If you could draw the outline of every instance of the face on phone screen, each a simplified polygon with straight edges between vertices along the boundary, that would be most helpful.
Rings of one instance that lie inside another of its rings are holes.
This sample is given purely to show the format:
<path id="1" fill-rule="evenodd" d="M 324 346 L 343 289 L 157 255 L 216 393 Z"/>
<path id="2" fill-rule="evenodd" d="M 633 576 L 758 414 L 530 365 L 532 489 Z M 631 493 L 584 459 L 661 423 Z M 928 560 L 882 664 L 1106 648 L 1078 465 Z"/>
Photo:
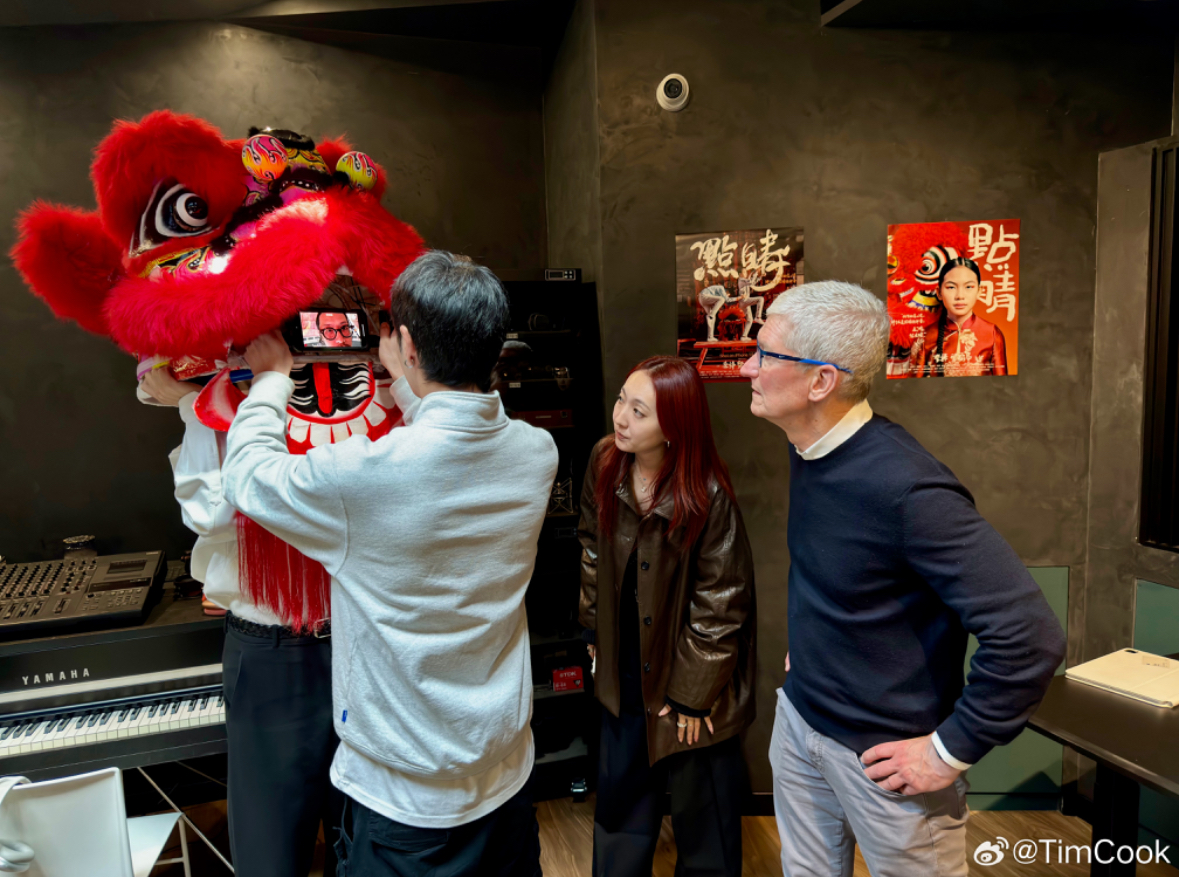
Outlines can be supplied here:
<path id="1" fill-rule="evenodd" d="M 358 313 L 324 312 L 302 312 L 300 316 L 304 348 L 309 349 L 357 348 L 362 347 L 362 340 Z"/>

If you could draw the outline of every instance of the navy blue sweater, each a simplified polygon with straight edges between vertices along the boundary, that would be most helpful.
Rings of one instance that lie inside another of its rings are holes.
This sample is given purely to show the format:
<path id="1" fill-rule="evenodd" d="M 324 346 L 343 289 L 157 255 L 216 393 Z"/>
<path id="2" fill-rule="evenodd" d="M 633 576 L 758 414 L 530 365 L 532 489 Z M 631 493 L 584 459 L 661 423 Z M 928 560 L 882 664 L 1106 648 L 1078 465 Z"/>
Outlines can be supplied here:
<path id="1" fill-rule="evenodd" d="M 1065 635 L 1034 580 L 1006 541 L 979 515 L 969 491 L 903 428 L 877 415 L 826 457 L 805 462 L 792 448 L 788 542 L 791 558 L 788 605 L 791 670 L 782 689 L 808 725 L 859 753 L 879 743 L 937 733 L 945 747 L 957 760 L 975 764 L 994 746 L 1008 743 L 1022 730 L 1064 656 Z M 980 640 L 965 687 L 962 673 L 968 631 Z"/>

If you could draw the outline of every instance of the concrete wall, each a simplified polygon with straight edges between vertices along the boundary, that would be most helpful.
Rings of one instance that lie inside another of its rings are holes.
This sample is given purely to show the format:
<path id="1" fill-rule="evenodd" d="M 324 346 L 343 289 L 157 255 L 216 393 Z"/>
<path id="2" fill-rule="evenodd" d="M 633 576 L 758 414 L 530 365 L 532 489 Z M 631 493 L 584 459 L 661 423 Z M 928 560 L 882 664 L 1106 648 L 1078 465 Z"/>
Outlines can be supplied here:
<path id="1" fill-rule="evenodd" d="M 871 400 L 879 412 L 903 424 L 973 490 L 979 506 L 1029 565 L 1075 567 L 1085 562 L 1098 152 L 1165 135 L 1170 127 L 1172 44 L 1170 37 L 1135 41 L 1067 35 L 1004 35 L 822 30 L 811 0 L 783 3 L 595 0 L 603 276 L 600 280 L 607 398 L 633 364 L 650 353 L 675 351 L 674 235 L 685 232 L 799 225 L 806 227 L 807 279 L 848 278 L 884 296 L 886 229 L 888 223 L 1016 217 L 1023 219 L 1020 375 L 1010 378 L 878 383 Z M 784 435 L 748 414 L 748 389 L 742 383 L 710 386 L 714 428 L 733 473 L 757 559 L 761 672 L 759 719 L 746 744 L 756 789 L 768 789 L 766 750 L 784 653 L 788 556 L 785 545 L 788 479 Z M 692 104 L 679 115 L 658 110 L 653 93 L 663 74 L 684 73 L 692 88 Z M 560 229 L 550 225 L 550 251 L 561 251 Z"/>
<path id="2" fill-rule="evenodd" d="M 193 23 L 0 30 L 0 251 L 12 245 L 12 219 L 36 197 L 93 208 L 88 172 L 91 150 L 118 117 L 137 118 L 156 108 L 169 108 L 207 118 L 231 137 L 245 136 L 250 125 L 279 125 L 317 137 L 344 133 L 385 167 L 390 179 L 385 206 L 418 228 L 429 244 L 464 252 L 497 268 L 539 268 L 546 264 L 540 85 L 462 76 L 225 24 Z M 0 553 L 15 562 L 53 556 L 61 536 L 94 532 L 106 551 L 163 548 L 174 557 L 191 543 L 172 498 L 167 452 L 180 441 L 180 420 L 174 413 L 146 408 L 134 401 L 134 362 L 108 342 L 57 321 L 27 290 L 6 258 L 0 264 L 0 360 L 4 368 L 0 396 Z M 435 41 L 436 51 L 462 51 Z"/>

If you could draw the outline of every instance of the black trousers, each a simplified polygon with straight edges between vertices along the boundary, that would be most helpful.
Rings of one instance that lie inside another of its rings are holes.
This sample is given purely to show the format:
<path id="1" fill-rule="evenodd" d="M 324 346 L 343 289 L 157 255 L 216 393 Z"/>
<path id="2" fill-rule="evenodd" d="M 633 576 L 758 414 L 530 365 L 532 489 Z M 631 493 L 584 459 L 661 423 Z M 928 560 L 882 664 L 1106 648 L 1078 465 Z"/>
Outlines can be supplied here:
<path id="1" fill-rule="evenodd" d="M 414 827 L 390 820 L 348 797 L 337 849 L 339 863 L 336 877 L 488 877 L 541 877 L 539 831 L 535 810 L 527 787 L 491 813 L 473 822 L 447 829 Z"/>
<path id="2" fill-rule="evenodd" d="M 227 710 L 229 826 L 232 858 L 236 873 L 248 877 L 306 877 L 310 869 L 322 818 L 328 845 L 327 875 L 333 873 L 335 862 L 333 848 L 344 798 L 330 783 L 329 770 L 338 742 L 332 725 L 331 640 L 311 637 L 287 638 L 248 635 L 227 626 L 223 658 L 223 686 Z"/>
<path id="3" fill-rule="evenodd" d="M 597 877 L 650 877 L 662 823 L 664 795 L 670 793 L 671 818 L 678 854 L 675 877 L 740 877 L 742 868 L 741 806 L 748 789 L 747 772 L 738 738 L 671 755 L 649 766 L 645 715 L 624 710 L 618 719 L 602 708 L 601 741 L 594 832 L 593 874 Z"/>

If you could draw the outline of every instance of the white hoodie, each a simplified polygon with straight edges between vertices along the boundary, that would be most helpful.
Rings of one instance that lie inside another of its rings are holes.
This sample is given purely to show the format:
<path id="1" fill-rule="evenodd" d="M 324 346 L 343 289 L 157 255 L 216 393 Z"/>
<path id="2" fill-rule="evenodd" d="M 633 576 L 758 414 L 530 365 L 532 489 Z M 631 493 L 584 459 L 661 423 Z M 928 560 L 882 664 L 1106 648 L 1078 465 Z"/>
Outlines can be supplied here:
<path id="1" fill-rule="evenodd" d="M 523 775 L 511 783 L 495 782 L 504 801 L 523 785 L 532 766 L 530 729 L 532 682 L 524 596 L 533 571 L 537 544 L 557 466 L 558 452 L 549 433 L 506 416 L 498 394 L 434 392 L 415 404 L 403 378 L 393 388 L 410 423 L 375 441 L 351 441 L 318 447 L 299 457 L 286 450 L 286 407 L 294 383 L 273 371 L 258 376 L 232 422 L 223 472 L 225 498 L 237 509 L 324 566 L 332 576 L 333 694 L 335 728 L 343 743 L 369 761 L 412 783 L 461 782 L 484 775 L 510 758 Z M 497 800 L 454 814 L 400 812 L 389 817 L 420 826 L 457 825 L 479 817 Z"/>

